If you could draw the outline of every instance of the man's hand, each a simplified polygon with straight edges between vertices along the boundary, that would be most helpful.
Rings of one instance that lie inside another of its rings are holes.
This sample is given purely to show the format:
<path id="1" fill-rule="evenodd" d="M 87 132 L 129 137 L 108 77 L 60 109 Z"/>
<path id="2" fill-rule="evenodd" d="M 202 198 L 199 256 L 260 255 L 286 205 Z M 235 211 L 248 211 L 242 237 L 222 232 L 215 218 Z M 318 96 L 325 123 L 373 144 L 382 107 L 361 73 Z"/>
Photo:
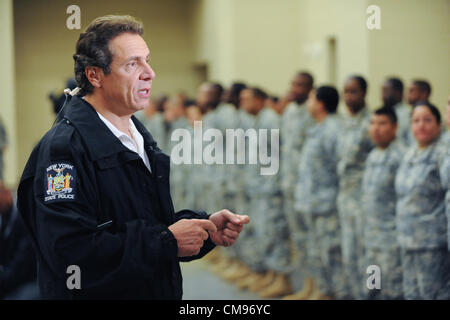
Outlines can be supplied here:
<path id="1" fill-rule="evenodd" d="M 199 253 L 204 241 L 208 239 L 209 236 L 207 231 L 214 233 L 217 229 L 214 223 L 208 220 L 202 219 L 183 219 L 169 226 L 168 228 L 173 234 L 177 241 L 178 249 L 178 257 L 183 257 L 196 255 Z"/>
<path id="2" fill-rule="evenodd" d="M 243 228 L 243 225 L 249 223 L 250 221 L 249 217 L 235 214 L 230 211 L 226 209 L 220 211 L 213 214 L 209 217 L 209 220 L 212 221 L 217 228 L 217 231 L 213 232 L 210 232 L 210 237 L 213 242 L 217 245 L 228 247 L 234 244 Z"/>

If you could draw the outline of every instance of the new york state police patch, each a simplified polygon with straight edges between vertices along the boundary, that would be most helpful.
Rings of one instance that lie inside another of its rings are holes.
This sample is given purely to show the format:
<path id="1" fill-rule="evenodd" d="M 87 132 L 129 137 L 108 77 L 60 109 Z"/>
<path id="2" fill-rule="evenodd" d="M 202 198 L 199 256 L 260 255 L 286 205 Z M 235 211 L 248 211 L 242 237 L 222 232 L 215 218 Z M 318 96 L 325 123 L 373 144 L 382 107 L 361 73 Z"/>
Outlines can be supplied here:
<path id="1" fill-rule="evenodd" d="M 66 200 L 66 201 L 75 200 L 75 188 L 77 176 L 76 175 L 76 170 L 74 166 L 68 163 L 56 163 L 51 165 L 47 168 L 45 173 L 46 179 L 44 179 L 46 191 L 44 197 L 44 202 L 50 202 Z"/>

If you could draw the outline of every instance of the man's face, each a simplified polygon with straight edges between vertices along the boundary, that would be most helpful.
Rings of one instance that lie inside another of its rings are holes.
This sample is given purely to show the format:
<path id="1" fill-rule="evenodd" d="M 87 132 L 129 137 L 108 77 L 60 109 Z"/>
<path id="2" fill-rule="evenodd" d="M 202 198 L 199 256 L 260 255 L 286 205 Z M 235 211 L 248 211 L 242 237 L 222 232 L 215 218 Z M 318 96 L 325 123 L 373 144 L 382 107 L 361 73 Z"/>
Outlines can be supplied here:
<path id="1" fill-rule="evenodd" d="M 415 84 L 416 83 L 411 83 L 410 87 L 409 87 L 407 100 L 410 105 L 414 105 L 419 101 L 427 101 L 428 99 L 429 98 L 427 93 L 420 90 L 420 87 Z"/>
<path id="2" fill-rule="evenodd" d="M 149 50 L 144 40 L 140 35 L 129 33 L 123 33 L 111 40 L 109 44 L 113 57 L 110 74 L 104 76 L 102 83 L 103 98 L 117 113 L 125 115 L 131 114 L 149 105 L 149 101 L 152 83 L 155 74 L 148 62 L 149 60 Z"/>
<path id="3" fill-rule="evenodd" d="M 382 99 L 385 106 L 394 106 L 400 100 L 397 93 L 392 86 L 389 81 L 387 81 L 383 84 L 382 89 Z"/>
<path id="4" fill-rule="evenodd" d="M 291 101 L 295 101 L 298 103 L 303 103 L 308 97 L 309 92 L 311 88 L 310 85 L 309 80 L 304 76 L 300 75 L 295 77 L 294 78 L 291 83 L 290 93 L 289 94 L 289 98 Z"/>
<path id="5" fill-rule="evenodd" d="M 253 113 L 254 107 L 254 101 L 255 99 L 252 90 L 248 89 L 245 89 L 241 91 L 240 96 L 240 105 L 245 111 L 249 113 Z"/>
<path id="6" fill-rule="evenodd" d="M 413 113 L 411 119 L 411 129 L 414 136 L 417 141 L 420 145 L 427 145 L 437 138 L 440 132 L 440 124 L 438 124 L 437 120 L 428 107 L 424 106 L 417 106 L 413 109 Z"/>
<path id="7" fill-rule="evenodd" d="M 365 98 L 365 94 L 359 85 L 358 81 L 354 79 L 348 79 L 344 87 L 344 99 L 345 103 L 351 112 L 354 113 L 360 110 L 364 105 Z"/>
<path id="8" fill-rule="evenodd" d="M 209 107 L 210 103 L 211 104 L 214 91 L 210 83 L 203 83 L 199 88 L 196 99 L 196 103 L 203 113 L 205 113 Z"/>
<path id="9" fill-rule="evenodd" d="M 389 145 L 391 141 L 395 139 L 397 129 L 397 125 L 391 121 L 387 115 L 381 115 L 373 114 L 370 121 L 369 132 L 372 142 L 379 147 L 384 148 Z"/>

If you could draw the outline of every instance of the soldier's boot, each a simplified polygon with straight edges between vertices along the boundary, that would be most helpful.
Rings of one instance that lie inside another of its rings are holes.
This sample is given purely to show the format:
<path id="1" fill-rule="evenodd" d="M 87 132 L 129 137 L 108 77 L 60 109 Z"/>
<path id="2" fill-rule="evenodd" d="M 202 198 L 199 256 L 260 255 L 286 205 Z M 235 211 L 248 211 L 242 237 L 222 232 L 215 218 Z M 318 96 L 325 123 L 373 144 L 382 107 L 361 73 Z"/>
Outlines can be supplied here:
<path id="1" fill-rule="evenodd" d="M 331 300 L 331 297 L 326 295 L 322 294 L 321 290 L 317 287 L 319 286 L 315 286 L 314 290 L 308 298 L 308 300 Z"/>
<path id="2" fill-rule="evenodd" d="M 225 270 L 227 270 L 232 264 L 233 263 L 233 259 L 230 258 L 224 255 L 223 255 L 218 263 L 215 264 L 211 269 L 212 272 L 218 274 L 219 274 Z"/>
<path id="3" fill-rule="evenodd" d="M 238 288 L 245 290 L 245 289 L 249 289 L 254 284 L 259 282 L 264 278 L 265 274 L 261 273 L 257 273 L 251 272 L 249 276 L 239 279 L 238 280 L 236 284 Z"/>
<path id="4" fill-rule="evenodd" d="M 251 270 L 245 265 L 241 263 L 238 263 L 238 266 L 234 269 L 232 273 L 228 273 L 226 277 L 224 277 L 226 280 L 231 281 L 233 282 L 248 276 L 251 274 Z"/>
<path id="5" fill-rule="evenodd" d="M 292 287 L 288 279 L 287 275 L 281 274 L 277 274 L 279 275 L 276 275 L 275 279 L 271 285 L 267 287 L 262 291 L 260 292 L 260 296 L 263 298 L 274 298 L 293 293 L 292 292 Z"/>
<path id="6" fill-rule="evenodd" d="M 257 293 L 258 292 L 262 290 L 273 282 L 275 278 L 275 274 L 273 271 L 269 271 L 265 273 L 263 277 L 258 280 L 260 281 L 256 281 L 249 286 L 250 291 Z"/>
<path id="7" fill-rule="evenodd" d="M 217 263 L 221 260 L 221 256 L 223 255 L 220 250 L 216 249 L 214 250 L 213 250 L 209 253 L 206 255 L 205 255 L 203 259 L 212 264 L 216 264 Z"/>
<path id="8" fill-rule="evenodd" d="M 234 274 L 239 267 L 240 266 L 240 262 L 234 259 L 233 259 L 231 264 L 225 269 L 218 273 L 218 275 L 224 279 L 228 279 L 227 278 L 230 274 Z"/>
<path id="9" fill-rule="evenodd" d="M 313 279 L 309 277 L 308 276 L 305 280 L 305 284 L 303 288 L 301 290 L 294 294 L 288 295 L 282 298 L 284 300 L 305 300 L 309 298 L 313 292 L 315 287 L 315 284 Z"/>

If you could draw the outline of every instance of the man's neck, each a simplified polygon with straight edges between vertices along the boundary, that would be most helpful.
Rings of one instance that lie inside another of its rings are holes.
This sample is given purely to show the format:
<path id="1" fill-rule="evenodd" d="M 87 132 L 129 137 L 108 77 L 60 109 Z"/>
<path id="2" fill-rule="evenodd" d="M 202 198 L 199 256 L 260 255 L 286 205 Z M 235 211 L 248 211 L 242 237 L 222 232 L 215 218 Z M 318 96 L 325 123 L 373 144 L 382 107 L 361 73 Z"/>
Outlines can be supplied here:
<path id="1" fill-rule="evenodd" d="M 117 115 L 114 111 L 107 107 L 105 102 L 104 104 L 104 100 L 99 97 L 92 94 L 93 95 L 86 95 L 84 98 L 95 110 L 110 122 L 120 131 L 130 136 L 131 135 L 129 125 L 129 121 L 132 115 Z"/>

